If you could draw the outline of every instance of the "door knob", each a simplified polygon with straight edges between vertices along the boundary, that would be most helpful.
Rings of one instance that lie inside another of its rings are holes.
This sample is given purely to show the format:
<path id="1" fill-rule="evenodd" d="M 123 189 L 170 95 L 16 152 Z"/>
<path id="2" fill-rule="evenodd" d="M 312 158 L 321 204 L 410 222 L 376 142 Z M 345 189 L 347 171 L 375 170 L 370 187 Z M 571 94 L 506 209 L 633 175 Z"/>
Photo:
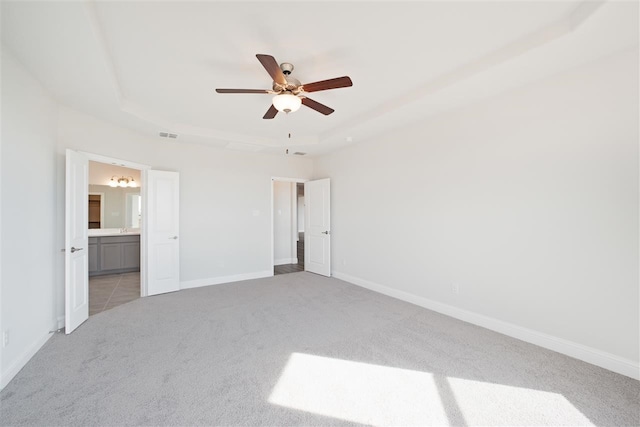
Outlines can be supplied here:
<path id="1" fill-rule="evenodd" d="M 326 234 L 328 235 L 331 233 L 328 231 L 323 231 L 322 234 Z"/>
<path id="2" fill-rule="evenodd" d="M 169 239 L 177 240 L 178 238 L 178 236 L 172 236 L 174 237 L 169 237 Z"/>
<path id="3" fill-rule="evenodd" d="M 75 253 L 75 252 L 83 250 L 83 248 L 79 248 L 71 247 L 70 253 L 71 251 L 71 253 Z"/>

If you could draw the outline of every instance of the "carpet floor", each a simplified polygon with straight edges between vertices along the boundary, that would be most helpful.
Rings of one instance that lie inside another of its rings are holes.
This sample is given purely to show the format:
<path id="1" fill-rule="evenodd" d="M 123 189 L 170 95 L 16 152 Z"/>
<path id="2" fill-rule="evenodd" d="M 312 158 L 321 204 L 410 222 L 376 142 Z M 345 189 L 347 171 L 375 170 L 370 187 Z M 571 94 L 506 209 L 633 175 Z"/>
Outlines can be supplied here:
<path id="1" fill-rule="evenodd" d="M 241 425 L 245 426 L 326 425 L 640 425 L 640 382 L 580 361 L 337 280 L 302 272 L 268 278 L 194 289 L 134 301 L 95 315 L 70 335 L 55 334 L 0 394 L 0 425 Z"/>

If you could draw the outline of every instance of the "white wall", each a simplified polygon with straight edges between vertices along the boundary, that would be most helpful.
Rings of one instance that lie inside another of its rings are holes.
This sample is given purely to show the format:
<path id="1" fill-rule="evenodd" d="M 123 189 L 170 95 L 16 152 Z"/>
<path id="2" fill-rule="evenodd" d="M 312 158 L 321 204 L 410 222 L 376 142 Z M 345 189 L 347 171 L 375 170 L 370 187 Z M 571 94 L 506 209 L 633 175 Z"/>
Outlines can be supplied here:
<path id="1" fill-rule="evenodd" d="M 638 168 L 638 51 L 622 53 L 514 91 L 471 107 L 445 114 L 323 157 L 316 162 L 314 176 L 332 178 L 332 262 L 337 276 L 456 313 L 500 325 L 481 316 L 509 323 L 512 332 L 523 326 L 529 338 L 541 333 L 547 344 L 557 337 L 560 344 L 586 358 L 599 357 L 637 371 L 639 355 L 638 228 L 639 179 Z M 459 294 L 452 293 L 452 284 L 459 285 Z"/>
<path id="2" fill-rule="evenodd" d="M 273 199 L 274 237 L 274 265 L 297 263 L 296 255 L 293 244 L 295 238 L 292 225 L 293 217 L 293 202 L 295 195 L 295 189 L 296 183 L 292 182 L 273 181 L 273 190 L 274 194 Z"/>
<path id="3" fill-rule="evenodd" d="M 61 256 L 55 240 L 56 218 L 56 139 L 57 107 L 40 86 L 6 50 L 2 49 L 2 76 L 1 185 L 0 190 L 2 203 L 0 216 L 1 252 L 0 286 L 2 299 L 0 303 L 0 322 L 3 331 L 9 331 L 9 345 L 1 350 L 1 373 L 0 388 L 8 382 L 49 337 L 49 331 L 55 328 L 55 279 L 61 266 L 55 262 Z"/>
<path id="4" fill-rule="evenodd" d="M 156 169 L 180 172 L 180 257 L 181 279 L 183 287 L 199 286 L 242 278 L 272 274 L 271 219 L 271 180 L 272 176 L 309 178 L 312 172 L 312 160 L 290 156 L 268 155 L 216 149 L 205 146 L 166 141 L 156 136 L 147 136 L 115 126 L 71 109 L 60 108 L 58 162 L 63 165 L 65 147 L 149 165 Z M 63 210 L 64 177 L 59 175 L 58 192 L 59 209 Z M 62 314 L 63 300 L 63 285 L 58 285 L 58 312 Z M 61 233 L 59 239 L 64 241 Z"/>

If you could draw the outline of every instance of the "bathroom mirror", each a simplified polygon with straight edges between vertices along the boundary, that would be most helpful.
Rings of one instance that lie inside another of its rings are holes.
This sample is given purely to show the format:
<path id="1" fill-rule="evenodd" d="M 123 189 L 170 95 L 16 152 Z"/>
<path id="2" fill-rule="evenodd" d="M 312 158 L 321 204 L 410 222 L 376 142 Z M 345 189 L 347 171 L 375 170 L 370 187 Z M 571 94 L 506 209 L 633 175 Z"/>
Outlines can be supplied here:
<path id="1" fill-rule="evenodd" d="M 89 185 L 89 222 L 88 226 L 90 229 L 133 228 L 140 228 L 141 214 L 141 200 L 139 188 L 123 187 L 113 187 L 106 185 Z"/>

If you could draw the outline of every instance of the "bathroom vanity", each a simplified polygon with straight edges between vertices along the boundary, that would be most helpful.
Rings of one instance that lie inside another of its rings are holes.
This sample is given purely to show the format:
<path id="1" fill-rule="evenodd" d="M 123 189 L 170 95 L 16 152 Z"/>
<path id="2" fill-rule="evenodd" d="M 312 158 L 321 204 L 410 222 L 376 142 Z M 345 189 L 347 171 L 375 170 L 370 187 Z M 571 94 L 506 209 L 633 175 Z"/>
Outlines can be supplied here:
<path id="1" fill-rule="evenodd" d="M 139 232 L 120 232 L 118 229 L 110 233 L 104 230 L 90 230 L 88 252 L 89 276 L 94 276 L 110 274 L 116 274 L 140 271 L 140 237 Z"/>

